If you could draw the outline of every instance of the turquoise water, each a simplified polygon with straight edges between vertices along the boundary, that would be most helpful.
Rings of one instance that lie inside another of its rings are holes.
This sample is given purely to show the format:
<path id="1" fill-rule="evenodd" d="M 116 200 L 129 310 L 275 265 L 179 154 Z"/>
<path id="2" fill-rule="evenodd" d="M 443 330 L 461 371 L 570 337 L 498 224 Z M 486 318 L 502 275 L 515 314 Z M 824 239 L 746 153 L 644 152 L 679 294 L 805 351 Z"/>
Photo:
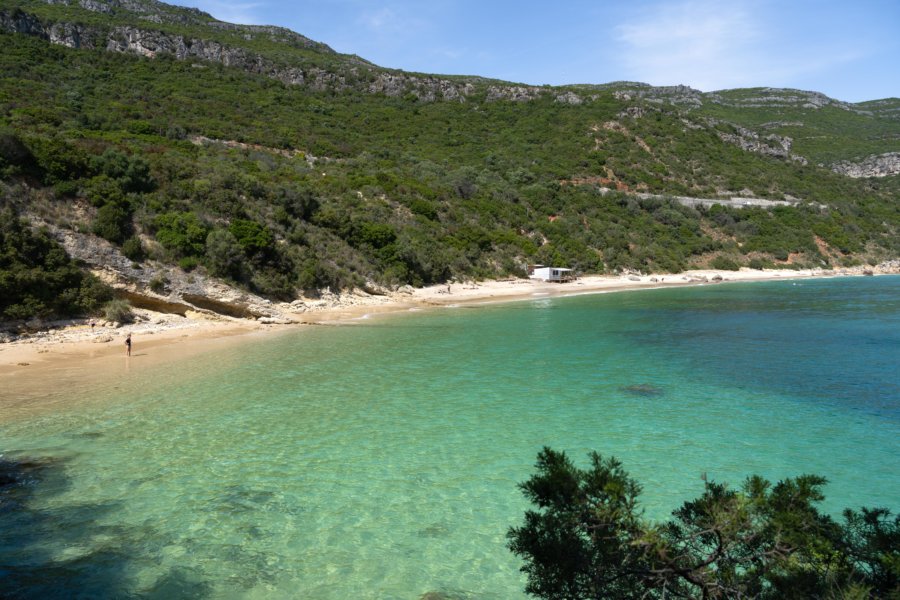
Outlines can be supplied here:
<path id="1" fill-rule="evenodd" d="M 110 373 L 101 386 L 59 385 L 66 403 L 49 411 L 16 412 L 0 419 L 0 448 L 6 461 L 27 461 L 0 500 L 0 582 L 14 597 L 67 598 L 418 598 L 430 592 L 449 598 L 521 599 L 524 582 L 518 560 L 505 549 L 505 530 L 520 521 L 526 505 L 515 485 L 527 478 L 542 445 L 565 450 L 582 465 L 589 450 L 616 455 L 644 486 L 646 514 L 659 519 L 702 490 L 701 476 L 737 484 L 751 472 L 775 479 L 811 472 L 829 477 L 824 509 L 880 505 L 900 510 L 900 276 L 725 285 L 611 294 L 430 311 L 361 320 L 352 325 L 314 327 L 246 343 L 175 364 L 142 367 L 138 351 L 129 369 Z"/>

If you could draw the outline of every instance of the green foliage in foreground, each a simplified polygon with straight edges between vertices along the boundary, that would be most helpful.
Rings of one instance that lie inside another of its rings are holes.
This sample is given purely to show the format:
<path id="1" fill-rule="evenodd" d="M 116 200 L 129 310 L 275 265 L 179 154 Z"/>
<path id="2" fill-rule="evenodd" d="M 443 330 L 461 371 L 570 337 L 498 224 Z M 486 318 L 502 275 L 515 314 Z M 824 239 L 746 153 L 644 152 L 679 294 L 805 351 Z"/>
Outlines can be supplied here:
<path id="1" fill-rule="evenodd" d="M 84 273 L 67 255 L 64 250 L 44 231 L 33 231 L 10 210 L 0 210 L 0 320 L 10 320 L 95 313 L 103 303 L 111 298 L 111 290 L 92 275 Z"/>
<path id="2" fill-rule="evenodd" d="M 892 518 L 888 509 L 845 510 L 842 523 L 820 513 L 815 505 L 823 499 L 824 479 L 810 474 L 772 484 L 757 476 L 749 477 L 739 491 L 708 481 L 703 494 L 675 511 L 670 522 L 652 523 L 644 519 L 637 500 L 642 489 L 617 460 L 592 453 L 590 469 L 578 469 L 565 454 L 545 447 L 538 455 L 537 473 L 519 487 L 537 509 L 526 512 L 524 525 L 509 529 L 509 548 L 525 560 L 524 572 L 528 575 L 527 593 L 546 599 L 623 599 L 674 598 L 708 599 L 859 598 L 900 598 L 900 515 Z"/>

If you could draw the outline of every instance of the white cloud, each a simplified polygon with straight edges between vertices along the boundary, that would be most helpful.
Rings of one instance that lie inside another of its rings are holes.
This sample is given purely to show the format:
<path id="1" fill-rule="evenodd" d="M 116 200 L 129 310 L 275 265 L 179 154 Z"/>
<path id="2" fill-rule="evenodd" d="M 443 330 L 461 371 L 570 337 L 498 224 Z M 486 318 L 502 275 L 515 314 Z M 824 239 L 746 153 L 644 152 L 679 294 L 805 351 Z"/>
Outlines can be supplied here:
<path id="1" fill-rule="evenodd" d="M 356 21 L 374 35 L 383 36 L 402 36 L 407 37 L 428 27 L 428 22 L 420 17 L 399 13 L 391 8 L 387 7 L 372 11 L 364 11 Z"/>
<path id="2" fill-rule="evenodd" d="M 388 8 L 384 8 L 377 11 L 365 13 L 358 18 L 360 23 L 370 30 L 378 32 L 383 32 L 387 29 L 393 29 L 396 25 L 397 20 L 393 11 Z"/>
<path id="3" fill-rule="evenodd" d="M 257 25 L 266 24 L 264 14 L 265 3 L 257 2 L 237 3 L 224 0 L 199 0 L 192 2 L 192 5 L 210 14 L 218 20 L 230 23 L 241 24 L 253 24 Z"/>
<path id="4" fill-rule="evenodd" d="M 678 4 L 658 5 L 654 11 L 633 22 L 617 27 L 617 38 L 624 46 L 624 61 L 630 71 L 640 80 L 658 84 L 684 83 L 706 90 L 739 85 L 746 81 L 748 72 L 757 72 L 760 68 L 757 49 L 764 43 L 761 25 L 756 22 L 754 14 L 741 3 L 726 3 L 692 0 Z"/>
<path id="5" fill-rule="evenodd" d="M 858 48 L 842 48 L 818 31 L 804 33 L 800 27 L 784 32 L 783 24 L 791 21 L 791 14 L 776 3 L 754 0 L 738 0 L 731 2 L 719 2 L 708 0 L 687 0 L 674 4 L 659 3 L 654 9 L 616 28 L 616 38 L 620 45 L 621 59 L 633 79 L 659 85 L 686 84 L 705 91 L 730 88 L 767 85 L 793 87 L 796 81 L 837 69 L 861 58 L 866 52 Z"/>

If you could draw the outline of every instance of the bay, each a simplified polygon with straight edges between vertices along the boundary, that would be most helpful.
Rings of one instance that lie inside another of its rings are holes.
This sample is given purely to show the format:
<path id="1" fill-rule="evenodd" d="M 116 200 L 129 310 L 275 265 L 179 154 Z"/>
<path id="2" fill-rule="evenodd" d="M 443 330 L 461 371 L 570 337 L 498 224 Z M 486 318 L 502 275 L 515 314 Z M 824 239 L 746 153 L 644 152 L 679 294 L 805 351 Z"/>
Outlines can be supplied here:
<path id="1" fill-rule="evenodd" d="M 836 514 L 844 507 L 885 506 L 896 510 L 900 493 L 900 276 L 730 284 L 467 306 L 360 320 L 350 325 L 313 327 L 198 356 L 190 361 L 110 372 L 101 386 L 60 386 L 54 410 L 8 415 L 0 421 L 0 451 L 6 461 L 30 461 L 19 475 L 28 482 L 2 497 L 0 521 L 0 578 L 14 591 L 34 597 L 95 597 L 200 598 L 417 598 L 432 592 L 451 598 L 520 598 L 524 584 L 518 560 L 505 549 L 505 531 L 520 521 L 527 506 L 516 486 L 529 476 L 537 453 L 544 444 L 567 452 L 581 465 L 591 450 L 620 458 L 629 472 L 644 485 L 643 504 L 649 518 L 664 519 L 677 505 L 702 493 L 702 476 L 736 485 L 753 472 L 774 480 L 810 472 L 829 478 L 823 509 Z"/>

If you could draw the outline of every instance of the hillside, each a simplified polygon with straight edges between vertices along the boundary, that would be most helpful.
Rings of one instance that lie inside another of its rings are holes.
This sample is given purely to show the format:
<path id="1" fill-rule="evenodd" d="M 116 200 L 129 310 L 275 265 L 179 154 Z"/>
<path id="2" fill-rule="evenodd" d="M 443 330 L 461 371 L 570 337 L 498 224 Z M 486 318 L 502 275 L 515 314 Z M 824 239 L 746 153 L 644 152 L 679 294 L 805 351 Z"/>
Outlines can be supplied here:
<path id="1" fill-rule="evenodd" d="M 270 298 L 290 300 L 302 291 L 364 287 L 371 290 L 460 279 L 521 275 L 529 262 L 564 264 L 585 272 L 643 271 L 674 272 L 691 267 L 814 267 L 874 264 L 900 256 L 900 99 L 848 104 L 809 91 L 762 89 L 703 93 L 684 87 L 660 88 L 634 83 L 538 88 L 478 78 L 414 74 L 383 68 L 281 28 L 224 24 L 201 12 L 147 0 L 0 0 L 0 199 L 21 216 L 113 242 L 146 276 L 121 275 L 124 282 L 152 295 L 148 281 L 172 268 L 212 275 Z"/>

